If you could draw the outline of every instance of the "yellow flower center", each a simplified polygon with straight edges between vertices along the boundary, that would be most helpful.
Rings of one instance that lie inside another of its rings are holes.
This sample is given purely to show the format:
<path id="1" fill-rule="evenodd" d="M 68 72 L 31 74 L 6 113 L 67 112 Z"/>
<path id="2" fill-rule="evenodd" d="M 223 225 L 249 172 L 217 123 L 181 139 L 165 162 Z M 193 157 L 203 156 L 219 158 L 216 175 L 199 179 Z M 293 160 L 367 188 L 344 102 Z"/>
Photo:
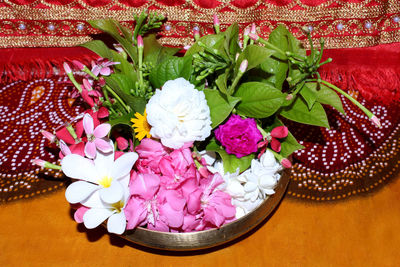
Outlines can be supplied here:
<path id="1" fill-rule="evenodd" d="M 111 183 L 113 179 L 111 179 L 113 178 L 109 176 L 106 176 L 102 177 L 102 178 L 98 180 L 98 184 L 104 187 L 105 188 L 107 188 L 111 186 Z"/>
<path id="2" fill-rule="evenodd" d="M 116 213 L 120 213 L 124 207 L 124 203 L 122 200 L 113 204 L 112 203 L 112 207 L 118 212 Z"/>

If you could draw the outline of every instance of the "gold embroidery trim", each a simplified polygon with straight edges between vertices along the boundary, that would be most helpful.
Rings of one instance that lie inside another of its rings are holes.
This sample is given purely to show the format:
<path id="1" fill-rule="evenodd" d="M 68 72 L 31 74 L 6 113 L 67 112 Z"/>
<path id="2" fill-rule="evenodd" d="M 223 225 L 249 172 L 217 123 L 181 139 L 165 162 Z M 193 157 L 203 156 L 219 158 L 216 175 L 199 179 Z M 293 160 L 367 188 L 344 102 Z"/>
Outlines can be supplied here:
<path id="1" fill-rule="evenodd" d="M 7 0 L 3 0 L 12 8 L 6 7 L 0 7 L 0 18 L 5 19 L 46 20 L 86 20 L 106 18 L 111 17 L 121 21 L 132 20 L 133 16 L 132 13 L 139 14 L 143 9 L 151 6 L 155 6 L 159 8 L 158 12 L 165 14 L 169 20 L 178 21 L 210 23 L 212 19 L 212 15 L 219 12 L 223 8 L 228 7 L 234 11 L 229 11 L 217 14 L 222 24 L 230 24 L 234 22 L 249 23 L 254 21 L 267 20 L 305 22 L 310 22 L 320 20 L 324 20 L 328 17 L 331 19 L 338 18 L 342 19 L 359 18 L 366 18 L 366 14 L 371 18 L 375 18 L 384 14 L 400 13 L 400 1 L 394 0 L 389 0 L 381 4 L 377 5 L 368 6 L 373 0 L 368 0 L 358 3 L 345 2 L 337 0 L 331 0 L 317 6 L 308 6 L 302 3 L 301 0 L 294 0 L 290 4 L 283 6 L 274 5 L 260 0 L 252 6 L 245 9 L 235 7 L 230 3 L 223 3 L 216 8 L 203 8 L 197 5 L 194 1 L 188 0 L 183 6 L 166 6 L 161 4 L 154 0 L 150 0 L 142 6 L 138 8 L 126 6 L 116 0 L 112 0 L 109 4 L 99 7 L 92 7 L 83 1 L 75 1 L 66 5 L 56 5 L 47 3 L 43 0 L 37 1 L 28 5 L 19 5 Z M 49 9 L 33 8 L 39 4 L 41 4 L 49 7 Z M 85 9 L 71 8 L 77 4 L 87 8 Z M 126 9 L 124 10 L 109 10 L 113 6 Z M 305 9 L 303 10 L 291 10 L 295 5 Z M 327 8 L 334 3 L 338 3 L 339 7 Z M 267 8 L 257 9 L 262 4 Z"/>

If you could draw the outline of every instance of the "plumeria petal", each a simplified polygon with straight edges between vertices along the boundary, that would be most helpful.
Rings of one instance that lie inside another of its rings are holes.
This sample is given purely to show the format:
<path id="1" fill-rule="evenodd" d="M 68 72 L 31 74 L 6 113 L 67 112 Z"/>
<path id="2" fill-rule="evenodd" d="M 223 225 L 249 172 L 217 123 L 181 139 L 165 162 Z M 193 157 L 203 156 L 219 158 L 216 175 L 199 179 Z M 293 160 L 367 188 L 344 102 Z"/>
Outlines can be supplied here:
<path id="1" fill-rule="evenodd" d="M 134 164 L 138 158 L 138 154 L 134 152 L 127 152 L 116 160 L 113 165 L 113 167 L 111 171 L 111 177 L 118 179 L 123 177 L 127 174 L 129 174 Z"/>
<path id="2" fill-rule="evenodd" d="M 93 134 L 94 129 L 94 125 L 92 116 L 87 113 L 86 112 L 83 118 L 83 127 L 87 135 L 89 135 Z"/>
<path id="3" fill-rule="evenodd" d="M 112 215 L 108 218 L 107 224 L 107 228 L 108 232 L 118 234 L 120 235 L 121 234 L 125 231 L 126 225 L 126 218 L 124 212 L 120 212 Z"/>
<path id="4" fill-rule="evenodd" d="M 106 136 L 110 131 L 111 129 L 111 125 L 107 123 L 104 123 L 99 125 L 95 128 L 93 133 L 96 138 L 102 138 Z"/>
<path id="5" fill-rule="evenodd" d="M 113 203 L 119 202 L 123 197 L 124 192 L 123 189 L 122 185 L 117 181 L 113 180 L 110 186 L 105 188 L 100 189 L 99 192 L 101 200 L 102 200 L 106 203 L 112 204 Z"/>
<path id="6" fill-rule="evenodd" d="M 95 142 L 92 142 L 88 141 L 85 145 L 85 146 L 84 150 L 85 154 L 87 157 L 92 159 L 96 157 L 96 146 Z"/>
<path id="7" fill-rule="evenodd" d="M 112 152 L 113 150 L 113 148 L 111 144 L 107 141 L 103 139 L 98 139 L 98 138 L 94 141 L 96 148 L 105 153 Z"/>
<path id="8" fill-rule="evenodd" d="M 71 154 L 64 157 L 61 162 L 62 170 L 66 176 L 70 177 L 71 178 L 89 181 L 91 182 L 96 181 L 96 171 L 95 166 L 94 166 L 92 161 L 81 156 L 75 154 Z"/>
<path id="9" fill-rule="evenodd" d="M 99 186 L 94 184 L 83 181 L 78 181 L 69 185 L 66 190 L 65 195 L 68 202 L 73 204 L 78 203 L 84 200 L 96 190 L 100 187 Z"/>
<path id="10" fill-rule="evenodd" d="M 91 229 L 95 228 L 112 215 L 115 211 L 114 211 L 110 209 L 99 208 L 101 209 L 96 208 L 92 208 L 85 212 L 83 216 L 83 221 L 86 228 Z"/>

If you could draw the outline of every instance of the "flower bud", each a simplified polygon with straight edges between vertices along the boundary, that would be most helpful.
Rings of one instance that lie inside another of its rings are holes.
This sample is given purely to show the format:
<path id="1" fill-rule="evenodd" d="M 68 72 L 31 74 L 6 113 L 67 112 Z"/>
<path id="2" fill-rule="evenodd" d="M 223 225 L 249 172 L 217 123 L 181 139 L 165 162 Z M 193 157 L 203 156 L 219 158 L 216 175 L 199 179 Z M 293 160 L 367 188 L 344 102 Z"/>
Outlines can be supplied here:
<path id="1" fill-rule="evenodd" d="M 83 79 L 83 84 L 84 88 L 88 91 L 91 91 L 92 89 L 92 87 L 90 83 L 87 79 Z"/>
<path id="2" fill-rule="evenodd" d="M 68 74 L 72 73 L 72 71 L 69 65 L 65 62 L 64 62 L 63 66 L 66 73 Z"/>
<path id="3" fill-rule="evenodd" d="M 260 38 L 259 37 L 258 35 L 253 33 L 249 33 L 249 37 L 253 40 L 256 41 Z"/>
<path id="4" fill-rule="evenodd" d="M 292 94 L 288 94 L 285 99 L 288 101 L 292 100 L 293 99 L 293 95 Z"/>
<path id="5" fill-rule="evenodd" d="M 144 46 L 142 37 L 143 36 L 139 35 L 137 37 L 137 44 L 138 48 L 142 48 Z"/>
<path id="6" fill-rule="evenodd" d="M 200 37 L 200 33 L 198 27 L 194 27 L 193 30 L 193 35 L 195 40 L 197 41 Z"/>
<path id="7" fill-rule="evenodd" d="M 246 59 L 242 61 L 239 68 L 239 71 L 243 73 L 245 72 L 248 66 L 248 62 Z"/>
<path id="8" fill-rule="evenodd" d="M 56 140 L 56 136 L 53 134 L 47 131 L 43 130 L 40 131 L 42 135 L 46 138 L 52 143 L 54 143 Z"/>
<path id="9" fill-rule="evenodd" d="M 41 159 L 33 159 L 32 162 L 33 164 L 38 166 L 40 167 L 44 167 L 46 162 L 47 161 L 45 161 Z"/>
<path id="10" fill-rule="evenodd" d="M 244 30 L 243 34 L 244 36 L 248 36 L 250 32 L 250 28 L 248 27 L 247 26 Z"/>
<path id="11" fill-rule="evenodd" d="M 79 70 L 83 70 L 86 66 L 82 63 L 80 61 L 74 60 L 72 62 Z"/>
<path id="12" fill-rule="evenodd" d="M 255 23 L 252 23 L 250 32 L 253 34 L 256 34 L 256 27 Z"/>
<path id="13" fill-rule="evenodd" d="M 285 168 L 291 168 L 292 166 L 291 162 L 287 159 L 285 158 L 284 157 L 281 161 L 282 166 Z"/>
<path id="14" fill-rule="evenodd" d="M 104 77 L 100 77 L 98 81 L 100 86 L 103 87 L 106 85 L 106 81 L 105 81 Z"/>
<path id="15" fill-rule="evenodd" d="M 379 119 L 374 115 L 371 117 L 371 121 L 375 124 L 374 125 L 380 128 L 382 127 Z"/>
<path id="16" fill-rule="evenodd" d="M 220 24 L 218 17 L 215 13 L 213 16 L 213 22 L 214 26 L 219 26 Z"/>

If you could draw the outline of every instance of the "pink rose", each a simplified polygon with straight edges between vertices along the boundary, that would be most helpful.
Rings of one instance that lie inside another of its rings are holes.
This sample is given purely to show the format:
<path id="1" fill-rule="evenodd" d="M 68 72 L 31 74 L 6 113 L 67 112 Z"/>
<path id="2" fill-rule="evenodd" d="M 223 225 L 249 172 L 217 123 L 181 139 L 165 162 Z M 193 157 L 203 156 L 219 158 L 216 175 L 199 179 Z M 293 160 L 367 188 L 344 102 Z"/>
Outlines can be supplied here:
<path id="1" fill-rule="evenodd" d="M 262 135 L 258 129 L 257 130 L 257 125 L 255 120 L 251 118 L 242 119 L 239 115 L 232 114 L 228 121 L 224 124 L 219 126 L 215 131 L 215 135 L 216 139 L 220 142 L 225 149 L 228 154 L 234 154 L 239 158 L 250 154 L 257 151 L 257 143 L 262 139 Z"/>

